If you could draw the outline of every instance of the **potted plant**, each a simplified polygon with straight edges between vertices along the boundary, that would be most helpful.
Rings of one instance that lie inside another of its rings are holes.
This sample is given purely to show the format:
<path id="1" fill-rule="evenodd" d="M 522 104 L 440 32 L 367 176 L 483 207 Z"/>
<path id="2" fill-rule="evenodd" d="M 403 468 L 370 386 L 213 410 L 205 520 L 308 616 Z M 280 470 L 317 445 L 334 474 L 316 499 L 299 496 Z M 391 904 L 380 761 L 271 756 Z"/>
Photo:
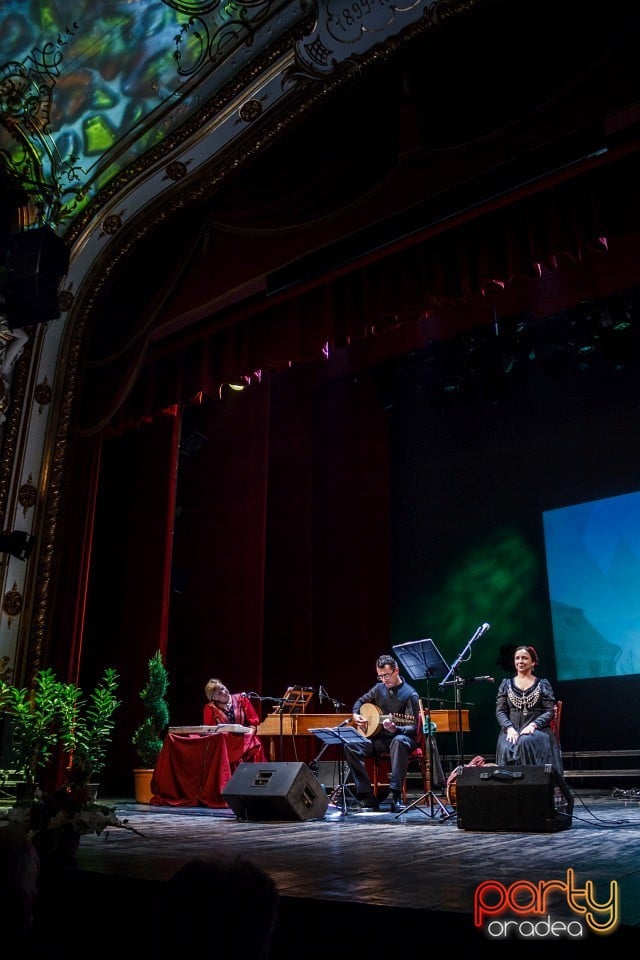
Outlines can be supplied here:
<path id="1" fill-rule="evenodd" d="M 43 669 L 36 673 L 32 690 L 17 687 L 0 680 L 0 707 L 11 719 L 11 749 L 17 775 L 23 779 L 27 799 L 32 799 L 37 788 L 43 786 L 40 782 L 44 769 L 51 760 L 59 740 L 60 685 L 51 669 Z"/>
<path id="2" fill-rule="evenodd" d="M 144 705 L 145 713 L 144 719 L 136 729 L 131 739 L 140 759 L 141 767 L 134 769 L 135 798 L 138 803 L 149 803 L 151 799 L 151 779 L 157 759 L 163 744 L 163 740 L 169 721 L 169 709 L 165 698 L 169 683 L 167 670 L 159 650 L 148 660 L 148 672 L 147 683 L 139 695 Z"/>
<path id="3" fill-rule="evenodd" d="M 114 669 L 107 667 L 100 682 L 87 700 L 80 688 L 73 684 L 61 683 L 50 669 L 37 672 L 32 693 L 0 682 L 0 708 L 5 708 L 13 720 L 13 748 L 17 763 L 37 787 L 43 768 L 56 757 L 56 750 L 62 749 L 67 758 L 65 782 L 50 793 L 37 788 L 28 803 L 18 803 L 0 818 L 17 821 L 29 830 L 43 862 L 72 863 L 81 837 L 88 833 L 100 834 L 109 826 L 133 829 L 117 817 L 113 808 L 95 803 L 87 788 L 91 780 L 101 773 L 104 768 L 114 725 L 113 715 L 120 703 L 117 697 L 118 675 Z"/>
<path id="4" fill-rule="evenodd" d="M 95 783 L 105 766 L 107 751 L 111 743 L 113 730 L 115 723 L 114 714 L 121 702 L 117 696 L 119 677 L 114 668 L 106 668 L 101 679 L 87 700 L 80 689 L 73 684 L 61 684 L 59 700 L 60 730 L 60 741 L 67 756 L 67 769 L 66 786 L 85 791 L 90 783 Z"/>

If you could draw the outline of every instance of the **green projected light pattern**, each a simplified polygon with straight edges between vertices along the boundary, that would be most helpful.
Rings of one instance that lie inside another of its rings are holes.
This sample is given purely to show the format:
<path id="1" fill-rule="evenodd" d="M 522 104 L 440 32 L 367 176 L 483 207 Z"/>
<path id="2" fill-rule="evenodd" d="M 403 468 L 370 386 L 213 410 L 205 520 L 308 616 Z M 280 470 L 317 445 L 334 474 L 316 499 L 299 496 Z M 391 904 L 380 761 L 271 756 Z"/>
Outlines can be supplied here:
<path id="1" fill-rule="evenodd" d="M 75 215 L 130 162 L 162 140 L 198 106 L 194 80 L 208 74 L 250 35 L 250 25 L 266 17 L 270 3 L 239 4 L 231 0 L 221 5 L 200 0 L 102 0 L 56 0 L 30 5 L 21 0 L 2 0 L 0 14 L 0 156 L 33 200 L 41 223 L 59 224 Z"/>
<path id="2" fill-rule="evenodd" d="M 471 545 L 457 556 L 448 560 L 436 579 L 427 578 L 423 594 L 395 616 L 393 628 L 394 644 L 428 637 L 432 638 L 449 666 L 459 656 L 478 627 L 484 622 L 490 623 L 490 631 L 472 645 L 469 658 L 461 663 L 458 672 L 464 680 L 480 675 L 493 675 L 496 683 L 478 683 L 463 689 L 462 700 L 474 703 L 474 722 L 464 741 L 471 751 L 492 750 L 497 732 L 495 720 L 495 699 L 498 682 L 506 675 L 499 663 L 502 647 L 527 642 L 535 646 L 541 657 L 541 676 L 550 676 L 553 672 L 547 641 L 539 635 L 540 623 L 546 622 L 547 616 L 542 606 L 544 571 L 539 552 L 516 527 L 500 527 L 484 537 L 481 544 Z M 453 687 L 441 689 L 431 680 L 429 694 L 452 703 L 454 699 Z M 453 749 L 449 741 L 440 743 L 440 749 Z M 424 683 L 418 683 L 419 692 L 425 694 Z"/>
<path id="3" fill-rule="evenodd" d="M 481 545 L 471 546 L 447 566 L 436 583 L 429 582 L 422 597 L 418 598 L 411 612 L 405 618 L 402 641 L 394 629 L 396 643 L 427 636 L 432 637 L 448 660 L 452 659 L 480 623 L 491 622 L 491 633 L 483 638 L 483 648 L 491 646 L 491 659 L 485 665 L 493 668 L 499 645 L 521 641 L 524 635 L 534 646 L 538 640 L 530 633 L 540 621 L 539 583 L 542 574 L 540 561 L 533 548 L 516 528 L 500 528 L 484 538 Z M 483 668 L 480 673 L 493 672 Z"/>

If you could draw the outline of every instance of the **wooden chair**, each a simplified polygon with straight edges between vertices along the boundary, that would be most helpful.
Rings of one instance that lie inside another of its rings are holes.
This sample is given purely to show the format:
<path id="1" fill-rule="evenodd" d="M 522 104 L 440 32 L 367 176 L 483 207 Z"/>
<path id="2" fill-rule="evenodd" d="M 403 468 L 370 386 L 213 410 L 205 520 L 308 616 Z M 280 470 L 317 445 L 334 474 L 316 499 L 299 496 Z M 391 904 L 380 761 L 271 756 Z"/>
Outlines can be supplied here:
<path id="1" fill-rule="evenodd" d="M 559 744 L 560 744 L 560 732 L 563 704 L 563 700 L 557 700 L 554 709 L 554 715 L 551 721 L 550 726 Z"/>
<path id="2" fill-rule="evenodd" d="M 429 793 L 431 786 L 429 756 L 425 732 L 426 720 L 422 703 L 420 700 L 420 721 L 417 736 L 417 748 L 411 752 L 409 759 L 409 768 L 418 765 L 422 782 L 422 793 Z M 390 771 L 390 755 L 387 753 L 372 759 L 373 770 L 372 785 L 374 795 L 378 798 L 381 791 L 389 789 Z M 401 791 L 402 802 L 406 804 L 407 796 L 406 778 Z"/>

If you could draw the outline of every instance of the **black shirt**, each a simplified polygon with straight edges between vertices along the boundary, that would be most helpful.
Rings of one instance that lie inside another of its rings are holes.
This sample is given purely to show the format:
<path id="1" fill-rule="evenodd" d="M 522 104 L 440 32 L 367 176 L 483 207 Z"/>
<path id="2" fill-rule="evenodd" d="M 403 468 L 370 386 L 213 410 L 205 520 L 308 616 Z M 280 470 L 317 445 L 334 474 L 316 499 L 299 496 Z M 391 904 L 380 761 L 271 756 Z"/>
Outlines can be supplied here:
<path id="1" fill-rule="evenodd" d="M 381 709 L 382 713 L 400 717 L 413 716 L 413 722 L 408 721 L 404 723 L 396 721 L 398 729 L 394 735 L 387 731 L 382 731 L 379 735 L 391 738 L 398 733 L 403 733 L 414 738 L 420 722 L 419 699 L 417 691 L 400 677 L 400 683 L 395 687 L 387 688 L 384 683 L 378 682 L 364 694 L 355 701 L 352 713 L 359 713 L 362 705 L 366 703 L 372 703 Z"/>

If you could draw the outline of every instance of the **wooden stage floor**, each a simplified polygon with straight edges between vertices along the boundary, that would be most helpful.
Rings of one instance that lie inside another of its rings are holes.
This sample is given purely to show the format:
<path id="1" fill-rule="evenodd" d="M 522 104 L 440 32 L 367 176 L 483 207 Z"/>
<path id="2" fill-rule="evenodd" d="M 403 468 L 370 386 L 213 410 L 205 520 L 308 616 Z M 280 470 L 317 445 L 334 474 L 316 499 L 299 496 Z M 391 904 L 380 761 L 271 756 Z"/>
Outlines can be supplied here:
<path id="1" fill-rule="evenodd" d="M 320 819 L 269 821 L 239 819 L 231 810 L 143 806 L 126 799 L 109 801 L 141 836 L 128 830 L 110 829 L 103 835 L 82 837 L 77 863 L 53 882 L 52 903 L 57 896 L 101 896 L 110 918 L 105 936 L 119 943 L 119 925 L 134 925 L 158 886 L 191 857 L 240 854 L 254 861 L 275 879 L 283 899 L 272 955 L 274 960 L 331 956 L 362 958 L 366 951 L 385 954 L 441 948 L 457 949 L 501 943 L 519 950 L 544 949 L 547 940 L 531 934 L 534 915 L 508 939 L 500 935 L 508 914 L 498 912 L 493 937 L 487 933 L 487 918 L 479 930 L 473 923 L 474 897 L 479 884 L 495 879 L 505 893 L 517 882 L 566 881 L 571 870 L 580 889 L 593 882 L 595 900 L 603 906 L 616 886 L 619 901 L 615 910 L 615 930 L 597 934 L 563 893 L 553 895 L 544 916 L 572 927 L 572 935 L 549 937 L 554 941 L 605 946 L 635 945 L 640 939 L 640 791 L 612 787 L 601 791 L 570 789 L 575 803 L 570 828 L 551 832 L 506 832 L 502 830 L 466 830 L 457 825 L 457 817 L 430 816 L 432 807 L 416 807 L 399 817 L 388 811 L 366 812 L 337 798 Z"/>

